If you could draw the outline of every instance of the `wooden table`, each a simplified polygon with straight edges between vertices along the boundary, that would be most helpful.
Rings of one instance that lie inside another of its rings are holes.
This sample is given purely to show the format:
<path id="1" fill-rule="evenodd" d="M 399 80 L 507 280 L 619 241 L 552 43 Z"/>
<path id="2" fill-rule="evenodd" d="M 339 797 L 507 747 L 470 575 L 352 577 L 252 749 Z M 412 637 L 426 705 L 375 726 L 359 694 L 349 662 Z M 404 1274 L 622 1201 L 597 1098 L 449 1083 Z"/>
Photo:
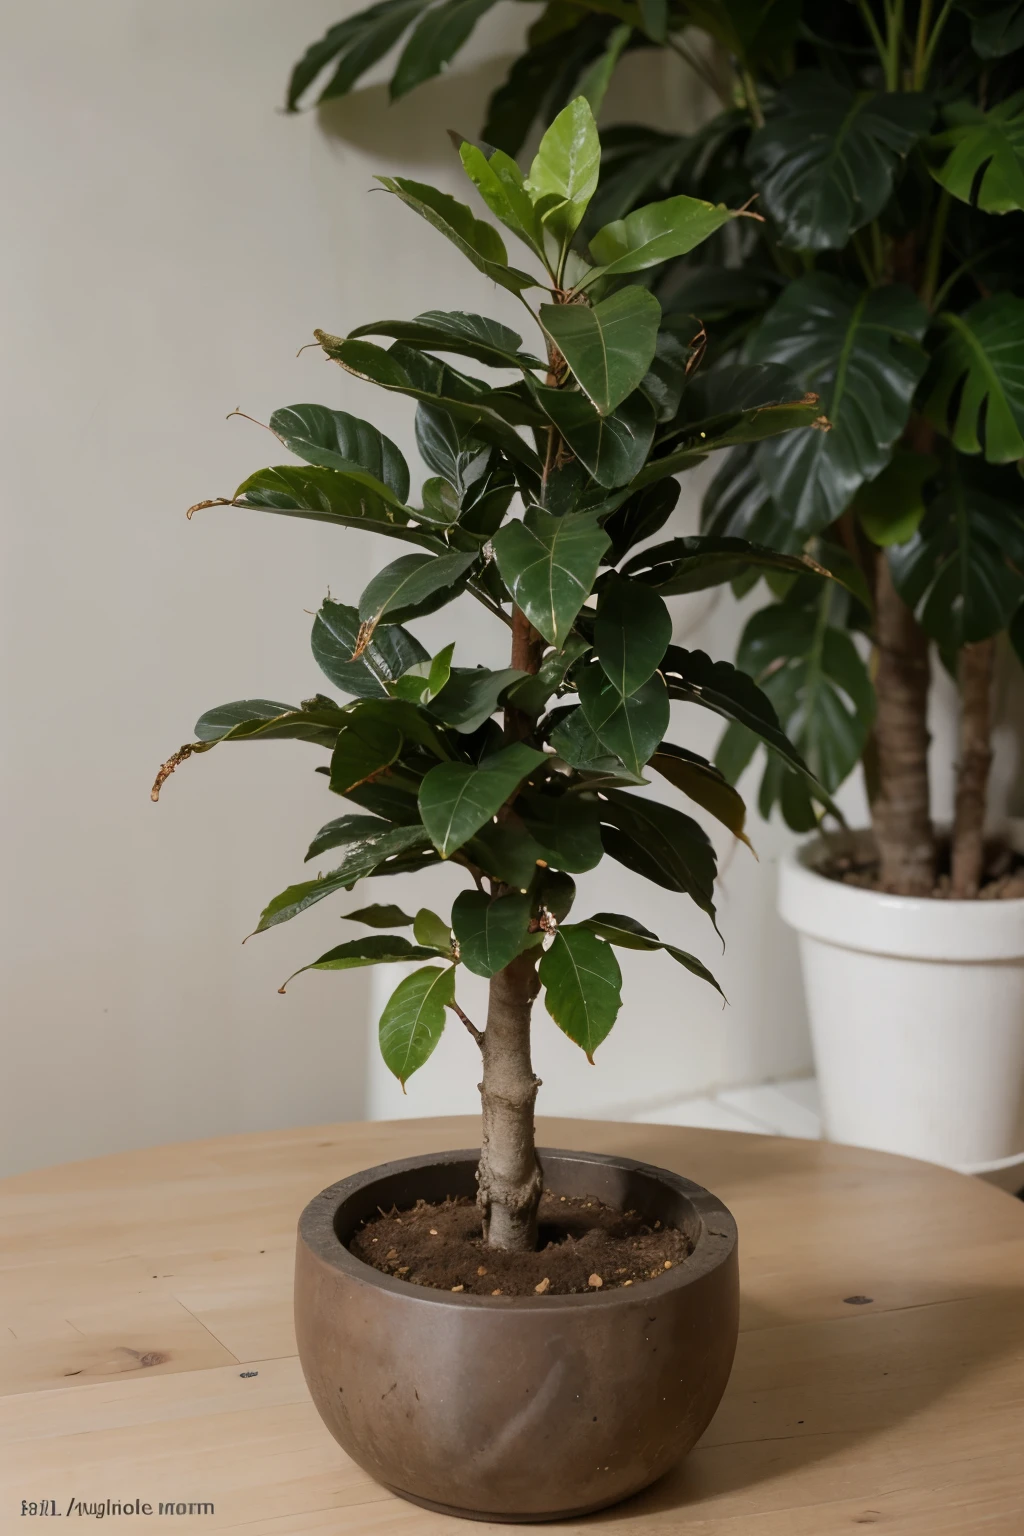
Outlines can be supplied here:
<path id="1" fill-rule="evenodd" d="M 323 1429 L 306 1394 L 295 1355 L 290 1309 L 293 1232 L 298 1211 L 318 1189 L 360 1167 L 418 1152 L 473 1144 L 475 1121 L 450 1119 L 313 1128 L 164 1147 L 35 1172 L 0 1183 L 0 1435 L 0 1532 L 36 1530 L 20 1521 L 21 1501 L 53 1500 L 64 1518 L 71 1500 L 214 1505 L 213 1514 L 108 1516 L 116 1532 L 243 1533 L 247 1536 L 467 1536 L 474 1526 L 417 1509 L 385 1492 L 348 1461 Z M 569 1534 L 600 1526 L 619 1536 L 680 1532 L 711 1536 L 826 1536 L 873 1524 L 892 1536 L 1021 1536 L 1024 1531 L 1024 1204 L 987 1185 L 930 1165 L 828 1144 L 646 1125 L 547 1120 L 540 1127 L 546 1144 L 616 1152 L 679 1170 L 716 1191 L 732 1207 L 740 1227 L 743 1314 L 736 1366 L 725 1401 L 696 1451 L 660 1485 L 613 1511 L 556 1528 Z"/>

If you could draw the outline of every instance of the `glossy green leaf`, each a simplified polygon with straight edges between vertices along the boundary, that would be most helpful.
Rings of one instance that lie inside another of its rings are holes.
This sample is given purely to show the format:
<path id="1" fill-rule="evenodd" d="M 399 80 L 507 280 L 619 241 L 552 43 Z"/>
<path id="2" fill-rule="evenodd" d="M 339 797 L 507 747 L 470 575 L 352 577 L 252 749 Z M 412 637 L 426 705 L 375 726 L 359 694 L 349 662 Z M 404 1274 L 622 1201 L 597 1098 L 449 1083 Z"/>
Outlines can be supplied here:
<path id="1" fill-rule="evenodd" d="M 717 868 L 714 849 L 707 835 L 697 822 L 674 808 L 635 793 L 611 789 L 606 791 L 600 805 L 603 828 L 602 835 L 606 852 L 630 869 L 665 889 L 686 894 L 715 921 L 713 894 Z"/>
<path id="2" fill-rule="evenodd" d="M 770 64 L 777 73 L 794 43 L 801 22 L 802 8 L 799 0 L 688 0 L 686 11 L 687 19 L 714 38 L 728 52 L 749 65 Z"/>
<path id="3" fill-rule="evenodd" d="M 342 915 L 343 920 L 358 922 L 374 928 L 381 928 L 405 926 L 411 926 L 414 920 L 396 905 L 382 904 L 374 904 Z"/>
<path id="4" fill-rule="evenodd" d="M 487 222 L 476 219 L 469 208 L 449 195 L 429 185 L 406 179 L 379 176 L 377 180 L 390 192 L 398 197 L 453 243 L 476 268 L 499 285 L 514 292 L 539 285 L 536 279 L 529 274 L 509 266 L 505 246 L 498 231 Z"/>
<path id="5" fill-rule="evenodd" d="M 339 706 L 319 696 L 299 708 L 262 699 L 235 701 L 205 712 L 195 724 L 195 734 L 199 742 L 213 744 L 224 740 L 275 739 L 299 739 L 311 741 L 318 745 L 333 746 L 338 732 L 345 720 Z"/>
<path id="6" fill-rule="evenodd" d="M 329 64 L 338 59 L 337 69 L 317 98 L 320 103 L 346 95 L 359 77 L 390 49 L 410 23 L 424 10 L 430 0 L 382 0 L 330 27 L 324 37 L 309 48 L 293 69 L 287 92 L 287 109 L 295 112 L 303 95 Z"/>
<path id="7" fill-rule="evenodd" d="M 428 661 L 428 653 L 416 638 L 397 624 L 385 626 L 376 631 L 357 659 L 352 659 L 359 641 L 360 619 L 356 608 L 327 599 L 317 614 L 311 636 L 312 652 L 317 663 L 330 681 L 348 693 L 362 698 L 387 697 L 392 684 L 412 668 Z"/>
<path id="8" fill-rule="evenodd" d="M 722 204 L 714 205 L 696 198 L 679 195 L 635 209 L 623 218 L 607 224 L 594 235 L 590 242 L 591 256 L 599 265 L 589 282 L 598 276 L 608 277 L 637 272 L 688 253 L 736 216 Z"/>
<path id="9" fill-rule="evenodd" d="M 664 680 L 656 674 L 627 696 L 622 695 L 600 666 L 584 668 L 579 680 L 580 702 L 588 722 L 604 746 L 624 763 L 633 775 L 640 776 L 644 767 L 667 730 L 670 716 L 669 697 Z"/>
<path id="10" fill-rule="evenodd" d="M 550 866 L 572 874 L 584 873 L 596 867 L 603 855 L 598 816 L 595 803 L 578 795 L 526 792 L 519 797 L 517 804 L 527 831 L 539 848 L 544 861 Z"/>
<path id="11" fill-rule="evenodd" d="M 549 743 L 563 761 L 590 777 L 612 782 L 635 783 L 647 783 L 641 773 L 634 772 L 603 742 L 590 723 L 582 706 L 559 711 L 553 728 L 548 733 Z"/>
<path id="12" fill-rule="evenodd" d="M 436 950 L 440 950 L 447 954 L 452 949 L 452 934 L 449 926 L 438 914 L 425 907 L 418 910 L 414 920 L 414 938 L 418 944 L 429 946 Z"/>
<path id="13" fill-rule="evenodd" d="M 603 583 L 594 626 L 594 644 L 601 667 L 620 695 L 625 698 L 634 693 L 657 669 L 671 640 L 672 621 L 664 602 L 644 585 L 613 574 Z"/>
<path id="14" fill-rule="evenodd" d="M 379 1045 L 385 1064 L 404 1086 L 409 1077 L 424 1064 L 435 1048 L 444 1029 L 447 1007 L 454 1001 L 455 969 L 428 966 L 418 970 L 401 982 L 389 998 L 379 1022 Z"/>
<path id="15" fill-rule="evenodd" d="M 369 628 L 371 632 L 384 620 L 395 623 L 431 612 L 444 605 L 463 588 L 465 578 L 478 557 L 475 550 L 436 556 L 414 555 L 400 557 L 371 579 L 360 597 L 359 608 L 360 624 Z M 360 639 L 365 638 L 365 628 Z"/>
<path id="16" fill-rule="evenodd" d="M 544 134 L 525 185 L 535 203 L 551 199 L 543 220 L 559 240 L 568 241 L 576 231 L 597 188 L 600 165 L 600 143 L 590 104 L 580 95 L 561 111 Z"/>
<path id="17" fill-rule="evenodd" d="M 630 559 L 622 568 L 622 575 L 643 591 L 669 596 L 685 594 L 730 582 L 749 571 L 776 571 L 827 578 L 830 573 L 809 557 L 783 554 L 741 539 L 696 535 L 677 538 L 647 548 Z"/>
<path id="18" fill-rule="evenodd" d="M 541 322 L 600 416 L 607 416 L 640 386 L 654 357 L 662 309 L 653 294 L 639 286 L 626 286 L 593 307 L 581 304 L 541 305 Z"/>
<path id="19" fill-rule="evenodd" d="M 408 466 L 401 452 L 393 442 L 370 423 L 342 411 L 315 404 L 299 404 L 275 410 L 270 419 L 270 428 L 290 451 L 310 464 L 345 472 L 362 471 L 368 476 L 368 486 L 382 485 L 392 492 L 401 508 L 408 501 L 410 481 Z"/>
<path id="20" fill-rule="evenodd" d="M 342 862 L 336 869 L 320 878 L 293 885 L 274 898 L 263 911 L 255 932 L 259 933 L 290 919 L 337 891 L 354 885 L 358 880 L 373 874 L 384 872 L 388 861 L 429 848 L 430 839 L 422 826 L 392 828 L 385 832 L 364 838 L 361 842 L 350 845 Z"/>
<path id="21" fill-rule="evenodd" d="M 495 4 L 495 0 L 442 0 L 421 15 L 400 57 L 390 84 L 391 100 L 397 99 L 425 81 L 439 74 L 468 39 L 478 20 Z"/>
<path id="22" fill-rule="evenodd" d="M 430 659 L 416 664 L 388 686 L 390 696 L 406 700 L 415 704 L 425 704 L 431 702 L 449 682 L 451 675 L 451 660 L 454 650 L 454 641 Z"/>
<path id="23" fill-rule="evenodd" d="M 578 82 L 578 91 L 587 101 L 595 118 L 598 116 L 617 64 L 633 32 L 630 25 L 620 25 L 610 33 L 604 51 L 585 71 Z M 640 0 L 640 10 L 665 12 L 666 0 Z M 664 38 L 663 25 L 660 41 Z M 652 16 L 652 24 L 658 24 Z"/>
<path id="24" fill-rule="evenodd" d="M 602 555 L 610 542 L 594 516 L 582 514 L 556 518 L 532 506 L 521 521 L 507 523 L 492 540 L 500 574 L 515 602 L 549 643 L 561 647 L 591 590 Z"/>
<path id="25" fill-rule="evenodd" d="M 699 805 L 754 851 L 745 831 L 746 808 L 743 799 L 718 768 L 697 755 L 667 742 L 662 742 L 650 760 L 650 767 Z"/>
<path id="26" fill-rule="evenodd" d="M 523 147 L 537 118 L 543 124 L 569 100 L 584 69 L 602 54 L 616 22 L 611 16 L 568 9 L 556 1 L 548 4 L 527 34 L 527 50 L 514 60 L 506 79 L 491 98 L 482 132 L 483 139 L 513 156 Z"/>
<path id="27" fill-rule="evenodd" d="M 459 143 L 459 152 L 465 172 L 473 182 L 490 211 L 512 232 L 538 254 L 543 254 L 543 245 L 538 218 L 531 198 L 525 188 L 523 175 L 515 161 L 502 151 L 464 140 Z"/>
<path id="28" fill-rule="evenodd" d="M 343 795 L 378 775 L 396 761 L 402 750 L 404 739 L 401 731 L 395 723 L 385 715 L 360 709 L 353 712 L 338 737 L 331 761 L 330 786 L 333 792 Z"/>
<path id="29" fill-rule="evenodd" d="M 560 923 L 567 916 L 575 901 L 576 887 L 574 880 L 567 873 L 546 869 L 537 870 L 533 886 L 532 895 L 537 912 L 546 912 Z"/>
<path id="30" fill-rule="evenodd" d="M 710 984 L 724 999 L 724 993 L 711 972 L 693 955 L 670 943 L 663 941 L 636 920 L 622 914 L 602 912 L 583 920 L 579 926 L 586 928 L 600 938 L 617 947 L 650 952 L 661 950 L 694 975 Z"/>
<path id="31" fill-rule="evenodd" d="M 452 927 L 459 946 L 461 962 L 475 974 L 489 978 L 512 961 L 527 944 L 531 904 L 528 895 L 515 893 L 493 899 L 481 891 L 465 891 L 456 898 L 452 908 Z"/>
<path id="32" fill-rule="evenodd" d="M 820 250 L 843 248 L 852 233 L 877 217 L 889 199 L 900 160 L 929 128 L 933 110 L 930 100 L 920 93 L 853 92 L 833 76 L 807 70 L 790 78 L 774 98 L 767 123 L 752 136 L 746 160 L 765 207 L 779 227 L 781 244 L 796 249 Z"/>
<path id="33" fill-rule="evenodd" d="M 365 473 L 350 474 L 318 465 L 280 465 L 257 471 L 240 484 L 229 504 L 305 519 L 322 521 L 343 527 L 363 528 L 416 544 L 431 544 L 430 536 L 411 522 L 408 510 L 399 507 L 392 492 L 381 493 L 368 484 Z"/>
<path id="34" fill-rule="evenodd" d="M 310 845 L 305 858 L 305 863 L 325 852 L 361 841 L 366 837 L 383 833 L 391 829 L 391 823 L 377 816 L 348 814 L 330 821 L 319 830 Z"/>
<path id="35" fill-rule="evenodd" d="M 928 362 L 920 343 L 929 319 L 923 305 L 909 290 L 897 284 L 861 291 L 830 276 L 814 274 L 791 283 L 765 318 L 754 343 L 755 360 L 771 360 L 789 367 L 803 387 L 818 394 L 832 430 L 794 433 L 760 444 L 756 461 L 760 477 L 800 538 L 825 528 L 843 512 L 862 483 L 881 472 L 907 422 L 914 392 Z"/>
<path id="36" fill-rule="evenodd" d="M 612 949 L 588 929 L 579 925 L 568 925 L 558 929 L 553 943 L 540 960 L 538 974 L 545 991 L 545 1005 L 553 1020 L 584 1052 L 593 1065 L 593 1053 L 610 1032 L 621 1006 L 621 971 Z"/>
<path id="37" fill-rule="evenodd" d="M 308 971 L 338 971 L 389 963 L 398 963 L 437 958 L 433 948 L 410 944 L 404 937 L 377 935 L 354 940 L 336 946 L 312 962 L 292 973 L 278 990 L 283 993 L 295 977 Z"/>
<path id="38" fill-rule="evenodd" d="M 601 416 L 581 391 L 534 385 L 533 391 L 542 409 L 572 450 L 599 485 L 611 489 L 629 484 L 639 475 L 653 441 L 655 426 L 654 407 L 639 389 L 630 396 L 610 415 Z"/>
<path id="39" fill-rule="evenodd" d="M 873 543 L 881 547 L 906 543 L 916 531 L 925 513 L 924 486 L 939 468 L 936 457 L 897 449 L 890 462 L 877 478 L 861 487 L 852 504 L 861 526 Z"/>
<path id="40" fill-rule="evenodd" d="M 528 714 L 538 715 L 548 700 L 561 686 L 570 667 L 590 648 L 588 642 L 576 634 L 570 634 L 560 649 L 551 649 L 545 655 L 536 674 L 523 677 L 510 688 L 507 701 Z"/>
<path id="41" fill-rule="evenodd" d="M 497 880 L 508 886 L 524 891 L 530 887 L 538 873 L 538 861 L 543 861 L 544 853 L 528 832 L 520 816 L 513 810 L 506 808 L 499 822 L 488 821 L 465 846 L 464 851 L 467 857 L 493 880 Z"/>
<path id="42" fill-rule="evenodd" d="M 955 197 L 990 214 L 1003 214 L 1024 208 L 1024 91 L 1020 91 L 986 111 L 968 101 L 957 102 L 945 109 L 944 116 L 950 127 L 930 140 L 929 149 L 932 155 L 931 172 L 937 182 Z"/>
<path id="43" fill-rule="evenodd" d="M 973 305 L 965 314 L 944 313 L 937 319 L 943 334 L 924 385 L 924 409 L 929 420 L 950 437 L 961 454 L 983 453 L 990 463 L 1004 464 L 1024 457 L 1024 300 L 1007 291 Z"/>
<path id="44" fill-rule="evenodd" d="M 493 817 L 526 776 L 544 760 L 544 753 L 520 743 L 515 743 L 485 759 L 476 767 L 463 763 L 444 763 L 430 770 L 420 786 L 419 801 L 422 820 L 436 848 L 446 858 L 459 848 Z"/>
<path id="45" fill-rule="evenodd" d="M 607 564 L 618 564 L 633 546 L 656 534 L 665 524 L 678 503 L 681 487 L 676 479 L 666 478 L 633 494 L 602 523 L 611 541 L 611 547 L 604 558 Z"/>
<path id="46" fill-rule="evenodd" d="M 518 367 L 543 368 L 547 364 L 521 351 L 522 338 L 510 328 L 485 316 L 459 311 L 427 311 L 409 321 L 383 321 L 357 327 L 348 334 L 352 339 L 370 335 L 382 335 L 423 350 L 462 355 L 495 367 Z"/>
<path id="47" fill-rule="evenodd" d="M 495 671 L 485 668 L 453 669 L 450 680 L 432 703 L 431 712 L 446 724 L 463 733 L 473 733 L 498 709 L 501 696 L 526 674 L 517 669 L 511 668 Z"/>

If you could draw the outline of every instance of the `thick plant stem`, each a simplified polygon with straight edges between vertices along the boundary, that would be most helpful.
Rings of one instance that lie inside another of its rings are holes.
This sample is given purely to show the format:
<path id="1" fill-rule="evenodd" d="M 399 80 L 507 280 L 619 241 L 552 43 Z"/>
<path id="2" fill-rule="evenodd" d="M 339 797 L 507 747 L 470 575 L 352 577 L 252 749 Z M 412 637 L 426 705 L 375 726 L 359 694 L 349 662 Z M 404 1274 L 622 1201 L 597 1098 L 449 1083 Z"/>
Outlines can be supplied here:
<path id="1" fill-rule="evenodd" d="M 991 763 L 991 702 L 994 662 L 994 641 L 989 639 L 965 647 L 961 655 L 960 672 L 962 707 L 961 730 L 961 756 L 957 781 L 952 852 L 951 895 L 956 898 L 972 898 L 978 895 L 983 872 L 984 838 L 988 779 Z"/>
<path id="2" fill-rule="evenodd" d="M 530 1026 L 532 1007 L 539 988 L 536 972 L 536 953 L 526 952 L 491 978 L 487 1024 L 482 1043 L 483 1078 L 480 1084 L 483 1123 L 481 1156 L 478 1172 L 478 1203 L 482 1213 L 485 1242 L 490 1246 L 513 1251 L 530 1251 L 537 1246 L 537 1212 L 542 1186 L 541 1173 L 535 1150 L 534 1107 L 540 1080 L 534 1075 L 530 1054 Z"/>
<path id="3" fill-rule="evenodd" d="M 928 895 L 933 888 L 935 875 L 935 842 L 930 813 L 927 713 L 929 682 L 928 639 L 896 591 L 884 552 L 878 556 L 876 580 L 877 711 L 875 739 L 877 745 L 878 793 L 872 805 L 872 817 L 880 861 L 880 881 L 885 890 L 904 895 Z"/>

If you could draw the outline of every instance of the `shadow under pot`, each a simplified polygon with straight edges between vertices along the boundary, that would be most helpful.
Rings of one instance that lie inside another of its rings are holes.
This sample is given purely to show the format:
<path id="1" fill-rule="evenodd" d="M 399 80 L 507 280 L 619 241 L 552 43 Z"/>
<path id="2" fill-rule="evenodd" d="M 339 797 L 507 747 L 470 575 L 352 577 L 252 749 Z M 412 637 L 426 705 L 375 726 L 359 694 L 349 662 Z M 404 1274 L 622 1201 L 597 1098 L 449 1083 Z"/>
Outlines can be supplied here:
<path id="1" fill-rule="evenodd" d="M 624 1158 L 541 1148 L 545 1187 L 557 1195 L 590 1197 L 684 1231 L 693 1247 L 686 1261 L 655 1279 L 603 1293 L 524 1297 L 454 1294 L 403 1282 L 362 1263 L 346 1246 L 358 1228 L 378 1211 L 464 1196 L 474 1199 L 477 1150 L 456 1151 L 398 1161 L 363 1171 L 324 1190 L 306 1208 L 299 1222 L 295 1299 L 298 1352 L 310 1393 L 329 1431 L 358 1466 L 398 1495 L 434 1510 L 474 1519 L 527 1523 L 587 1514 L 634 1494 L 658 1478 L 693 1447 L 711 1420 L 730 1377 L 738 1330 L 739 1288 L 735 1221 L 715 1195 L 671 1172 Z"/>

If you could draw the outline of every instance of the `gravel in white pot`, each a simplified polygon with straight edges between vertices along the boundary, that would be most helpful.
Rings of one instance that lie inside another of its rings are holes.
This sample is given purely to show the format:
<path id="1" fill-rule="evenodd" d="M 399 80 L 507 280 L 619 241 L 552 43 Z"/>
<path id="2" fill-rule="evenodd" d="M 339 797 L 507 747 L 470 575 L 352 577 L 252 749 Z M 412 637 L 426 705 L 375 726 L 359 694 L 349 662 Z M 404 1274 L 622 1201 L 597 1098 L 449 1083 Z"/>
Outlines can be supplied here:
<path id="1" fill-rule="evenodd" d="M 864 847 L 870 834 L 850 834 L 844 839 L 815 840 L 784 861 L 780 881 L 780 912 L 797 931 L 821 1097 L 824 1134 L 831 1140 L 880 1149 L 975 1171 L 1024 1153 L 1024 898 L 969 901 L 902 897 L 875 892 L 827 878 L 814 867 L 839 850 Z"/>

